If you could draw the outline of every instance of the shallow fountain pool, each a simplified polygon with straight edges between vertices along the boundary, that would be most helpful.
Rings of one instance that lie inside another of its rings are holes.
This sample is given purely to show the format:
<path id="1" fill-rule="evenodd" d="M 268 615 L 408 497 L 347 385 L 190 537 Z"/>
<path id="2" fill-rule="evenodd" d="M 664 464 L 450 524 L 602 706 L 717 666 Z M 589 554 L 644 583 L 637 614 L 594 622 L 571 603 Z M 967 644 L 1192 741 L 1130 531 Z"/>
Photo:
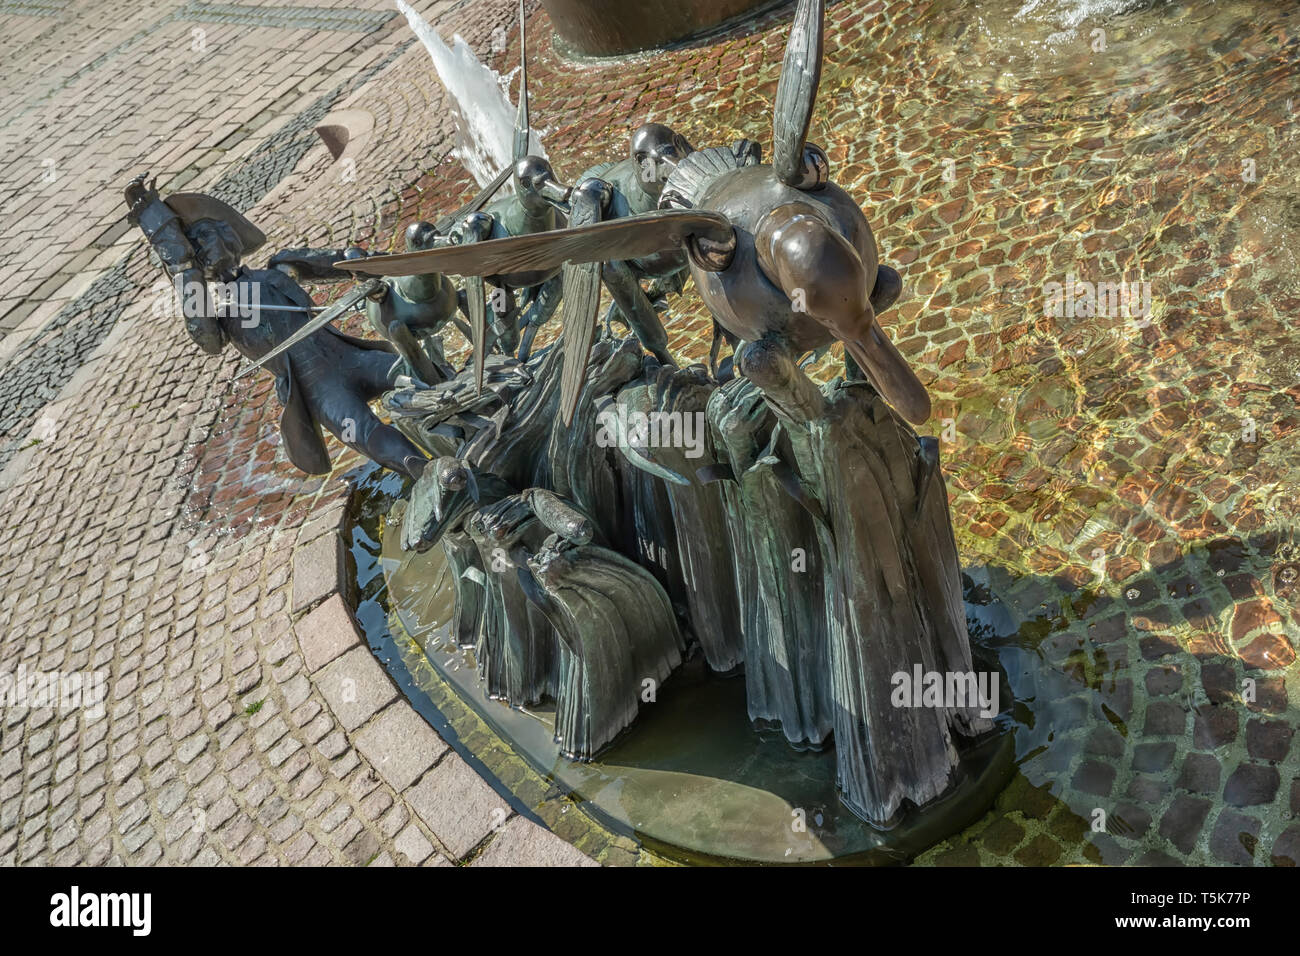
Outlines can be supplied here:
<path id="1" fill-rule="evenodd" d="M 1017 773 L 989 814 L 919 856 L 919 863 L 1283 863 L 1300 859 L 1300 743 L 1295 651 L 1300 615 L 1300 552 L 1295 542 L 1300 341 L 1288 320 L 1300 304 L 1300 170 L 1296 163 L 1300 10 L 1268 2 L 1189 3 L 1052 0 L 893 2 L 844 0 L 829 7 L 826 80 L 812 137 L 827 147 L 836 177 L 870 214 L 883 258 L 904 273 L 906 298 L 882 320 L 931 390 L 955 526 L 972 607 L 988 606 L 984 645 L 999 657 L 1015 696 Z M 787 13 L 709 42 L 630 63 L 569 64 L 551 50 L 544 14 L 533 21 L 534 112 L 562 177 L 617 154 L 624 131 L 645 120 L 674 120 L 698 146 L 767 135 Z M 710 327 L 689 288 L 673 310 L 673 349 L 696 361 L 707 355 Z M 412 215 L 436 216 L 459 175 L 443 166 L 426 179 Z M 1141 283 L 1136 309 L 1106 295 L 1107 285 Z M 541 799 L 520 801 L 551 823 L 544 785 Z"/>

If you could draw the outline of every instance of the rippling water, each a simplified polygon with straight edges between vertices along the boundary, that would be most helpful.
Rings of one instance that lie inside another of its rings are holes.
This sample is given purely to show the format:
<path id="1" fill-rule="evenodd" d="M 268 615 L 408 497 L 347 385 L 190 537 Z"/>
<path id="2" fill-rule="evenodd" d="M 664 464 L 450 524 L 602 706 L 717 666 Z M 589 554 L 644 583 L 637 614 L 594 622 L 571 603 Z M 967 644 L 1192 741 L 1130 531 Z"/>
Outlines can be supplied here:
<path id="1" fill-rule="evenodd" d="M 937 414 L 925 431 L 939 436 L 961 553 L 974 593 L 998 600 L 987 638 L 1000 647 L 1022 707 L 1021 776 L 989 818 L 928 856 L 968 862 L 1266 862 L 1300 857 L 1290 783 L 1300 769 L 1300 702 L 1294 652 L 1300 621 L 1296 504 L 1299 475 L 1300 336 L 1291 327 L 1300 305 L 1299 8 L 1286 3 L 1143 0 L 1017 0 L 843 3 L 830 6 L 825 79 L 812 137 L 829 149 L 835 176 L 868 210 L 883 258 L 904 273 L 906 296 L 882 321 L 932 390 Z M 622 132 L 645 120 L 675 121 L 698 146 L 749 136 L 770 145 L 770 114 L 788 12 L 713 43 L 624 64 L 574 65 L 559 60 L 535 28 L 534 107 L 562 176 L 622 153 Z M 709 325 L 689 286 L 670 320 L 678 352 L 698 360 L 707 353 Z M 1149 309 L 1121 309 L 1096 288 L 1124 282 L 1149 290 Z M 1050 283 L 1091 308 L 1051 310 Z M 1096 833 L 1090 826 L 1099 808 L 1120 820 Z"/>

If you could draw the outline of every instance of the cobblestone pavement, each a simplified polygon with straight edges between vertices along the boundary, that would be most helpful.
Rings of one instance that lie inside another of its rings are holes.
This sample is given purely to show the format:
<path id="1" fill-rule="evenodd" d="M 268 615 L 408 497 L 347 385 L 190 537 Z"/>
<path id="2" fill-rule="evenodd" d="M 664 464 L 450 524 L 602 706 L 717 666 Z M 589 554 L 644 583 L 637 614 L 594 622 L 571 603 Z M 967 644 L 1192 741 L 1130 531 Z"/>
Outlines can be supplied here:
<path id="1" fill-rule="evenodd" d="M 1300 861 L 1300 746 L 1295 745 L 1300 556 L 1294 544 L 1299 350 L 1286 318 L 1299 302 L 1300 195 L 1289 88 L 1300 53 L 1296 13 L 1259 2 L 1200 8 L 1161 4 L 1104 22 L 1112 52 L 1095 56 L 1087 24 L 1014 19 L 1021 2 L 844 0 L 832 6 L 824 100 L 814 129 L 844 186 L 868 209 L 884 259 L 904 271 L 908 297 L 884 322 L 932 390 L 962 557 L 977 590 L 1003 602 L 999 648 L 1030 727 L 1023 735 L 1020 774 L 985 818 L 920 859 L 933 864 L 1187 863 L 1282 864 Z M 342 541 L 357 459 L 343 454 L 329 480 L 304 480 L 283 461 L 269 380 L 225 386 L 235 362 L 198 356 L 179 331 L 154 325 L 138 304 L 154 277 L 125 240 L 104 264 L 122 263 L 66 325 L 86 325 L 115 307 L 95 360 L 69 345 L 64 398 L 15 407 L 19 444 L 4 478 L 0 671 L 108 669 L 108 717 L 82 730 L 76 715 L 7 709 L 0 732 L 0 860 L 355 861 L 454 860 L 579 859 L 531 820 L 503 812 L 502 799 L 424 726 L 410 723 L 347 620 Z M 279 244 L 357 239 L 387 250 L 412 218 L 435 218 L 470 190 L 462 170 L 440 162 L 449 145 L 446 113 L 422 50 L 405 48 L 404 25 L 352 18 L 355 57 L 281 113 L 283 136 L 201 169 L 187 184 L 230 191 Z M 654 60 L 573 65 L 553 55 L 544 14 L 533 14 L 533 111 L 562 177 L 623 152 L 624 132 L 643 120 L 675 121 L 698 146 L 749 136 L 767 144 L 785 15 L 779 10 L 747 28 Z M 1152 280 L 1156 303 L 1147 325 L 1116 315 L 1044 316 L 1042 285 L 1071 277 Z M 427 6 L 504 71 L 518 50 L 490 53 L 487 37 L 511 12 L 499 2 Z M 309 135 L 328 111 L 356 130 L 357 192 L 341 202 L 335 162 Z M 709 322 L 689 294 L 675 304 L 673 348 L 690 359 L 707 354 Z M 646 861 L 618 840 L 596 853 L 603 863 Z M 130 51 L 140 23 L 96 49 Z M 420 736 L 409 762 L 384 740 Z M 286 30 L 282 12 L 257 31 Z M 1094 833 L 1097 808 L 1114 822 Z"/>
<path id="2" fill-rule="evenodd" d="M 43 330 L 12 353 L 11 361 L 34 361 L 49 387 L 16 415 L 39 418 L 4 471 L 0 522 L 0 672 L 15 678 L 54 672 L 105 676 L 103 714 L 44 705 L 39 686 L 0 714 L 0 861 L 7 864 L 296 863 L 410 864 L 590 863 L 567 843 L 515 812 L 405 704 L 361 643 L 338 588 L 338 535 L 350 490 L 339 479 L 307 480 L 267 457 L 221 461 L 212 454 L 233 431 L 252 439 L 232 410 L 267 400 L 266 388 L 227 390 L 235 359 L 201 356 L 180 329 L 150 317 L 151 269 L 130 235 L 85 259 L 78 258 L 119 215 L 123 180 L 144 167 L 159 173 L 161 187 L 206 188 L 248 209 L 278 247 L 375 222 L 387 199 L 445 153 L 449 126 L 424 58 L 384 6 L 321 8 L 194 4 L 0 6 L 4 34 L 29 55 L 7 67 L 5 148 L 58 160 L 59 207 L 8 198 L 21 229 L 6 236 L 7 289 L 29 290 L 38 270 L 112 267 L 76 304 L 39 306 Z M 367 126 L 384 153 L 372 160 L 356 150 L 358 179 L 344 202 L 327 152 L 311 130 L 330 113 Z M 512 2 L 421 5 L 430 21 L 458 30 L 486 54 L 490 31 L 513 16 Z M 80 137 L 101 118 L 109 130 L 124 116 L 130 122 L 108 147 Z M 207 60 L 188 65 L 189 37 L 206 28 Z M 9 395 L 31 387 L 3 372 Z M 11 160 L 4 176 L 31 177 Z M 66 235 L 62 245 L 45 241 L 55 228 Z"/>
<path id="3" fill-rule="evenodd" d="M 0 208 L 8 221 L 0 251 L 0 332 L 10 335 L 21 326 L 34 332 L 85 288 L 94 273 L 117 262 L 125 248 L 117 240 L 133 243 L 121 220 L 121 186 L 133 173 L 149 169 L 174 186 L 206 187 L 264 147 L 268 140 L 335 88 L 405 40 L 388 5 L 376 2 L 368 10 L 130 0 L 111 3 L 54 1 L 45 4 L 3 4 L 5 64 L 0 69 L 0 108 L 5 118 L 0 143 L 6 160 L 0 174 Z"/>
<path id="4" fill-rule="evenodd" d="M 40 408 L 55 396 L 106 335 L 139 290 L 126 273 L 139 239 L 123 220 L 122 187 L 134 174 L 150 171 L 170 188 L 206 190 L 247 209 L 267 195 L 317 143 L 313 128 L 320 119 L 410 46 L 409 30 L 383 0 L 319 7 L 161 2 L 55 3 L 0 5 L 6 65 L 0 67 L 0 154 L 0 212 L 7 222 L 0 239 L 0 468 L 12 457 L 17 441 L 37 422 Z M 409 182 L 436 138 L 408 151 L 392 150 L 393 163 L 374 171 L 358 190 L 373 201 Z M 420 89 L 390 105 L 402 111 L 428 106 Z M 428 132 L 438 121 L 432 116 L 415 122 L 413 132 Z M 436 11 L 453 6 L 446 0 L 422 6 Z"/>

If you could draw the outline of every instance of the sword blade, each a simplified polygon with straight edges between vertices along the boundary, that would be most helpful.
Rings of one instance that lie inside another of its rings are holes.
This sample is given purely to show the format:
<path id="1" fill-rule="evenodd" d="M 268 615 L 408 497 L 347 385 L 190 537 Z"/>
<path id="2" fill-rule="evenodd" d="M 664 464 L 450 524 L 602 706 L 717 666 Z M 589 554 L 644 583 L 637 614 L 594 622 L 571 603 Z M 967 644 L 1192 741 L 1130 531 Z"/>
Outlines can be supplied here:
<path id="1" fill-rule="evenodd" d="M 251 303 L 236 303 L 218 302 L 215 307 L 219 310 L 239 310 L 238 315 L 245 316 L 253 310 L 260 309 L 262 305 Z M 310 308 L 277 304 L 273 306 L 267 306 L 268 311 L 271 310 L 287 312 L 315 314 L 325 311 L 327 307 L 316 307 Z"/>
<path id="2" fill-rule="evenodd" d="M 244 377 L 290 349 L 321 329 L 352 310 L 361 302 L 385 286 L 381 279 L 372 279 L 352 289 L 326 310 L 308 321 L 288 338 L 267 353 L 238 372 L 234 380 Z M 276 307 L 268 305 L 268 309 Z"/>
<path id="3" fill-rule="evenodd" d="M 464 206 L 452 213 L 445 216 L 435 224 L 435 231 L 440 235 L 444 235 L 461 220 L 472 213 L 480 211 L 492 197 L 513 175 L 515 168 L 511 165 L 507 165 L 497 176 L 493 181 L 486 186 L 472 199 Z"/>

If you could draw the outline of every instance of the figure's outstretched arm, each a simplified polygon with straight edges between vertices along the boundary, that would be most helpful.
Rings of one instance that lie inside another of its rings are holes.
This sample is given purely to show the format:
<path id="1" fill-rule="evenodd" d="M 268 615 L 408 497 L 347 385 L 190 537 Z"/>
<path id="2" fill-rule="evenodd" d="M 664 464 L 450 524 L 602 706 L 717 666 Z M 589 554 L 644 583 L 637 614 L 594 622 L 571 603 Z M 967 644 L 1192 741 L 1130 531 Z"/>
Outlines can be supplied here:
<path id="1" fill-rule="evenodd" d="M 282 250 L 274 254 L 268 262 L 268 267 L 280 270 L 296 280 L 327 281 L 337 281 L 355 279 L 355 274 L 344 269 L 336 267 L 335 263 L 366 258 L 369 254 L 358 246 L 343 248 L 318 249 L 309 247 Z"/>

